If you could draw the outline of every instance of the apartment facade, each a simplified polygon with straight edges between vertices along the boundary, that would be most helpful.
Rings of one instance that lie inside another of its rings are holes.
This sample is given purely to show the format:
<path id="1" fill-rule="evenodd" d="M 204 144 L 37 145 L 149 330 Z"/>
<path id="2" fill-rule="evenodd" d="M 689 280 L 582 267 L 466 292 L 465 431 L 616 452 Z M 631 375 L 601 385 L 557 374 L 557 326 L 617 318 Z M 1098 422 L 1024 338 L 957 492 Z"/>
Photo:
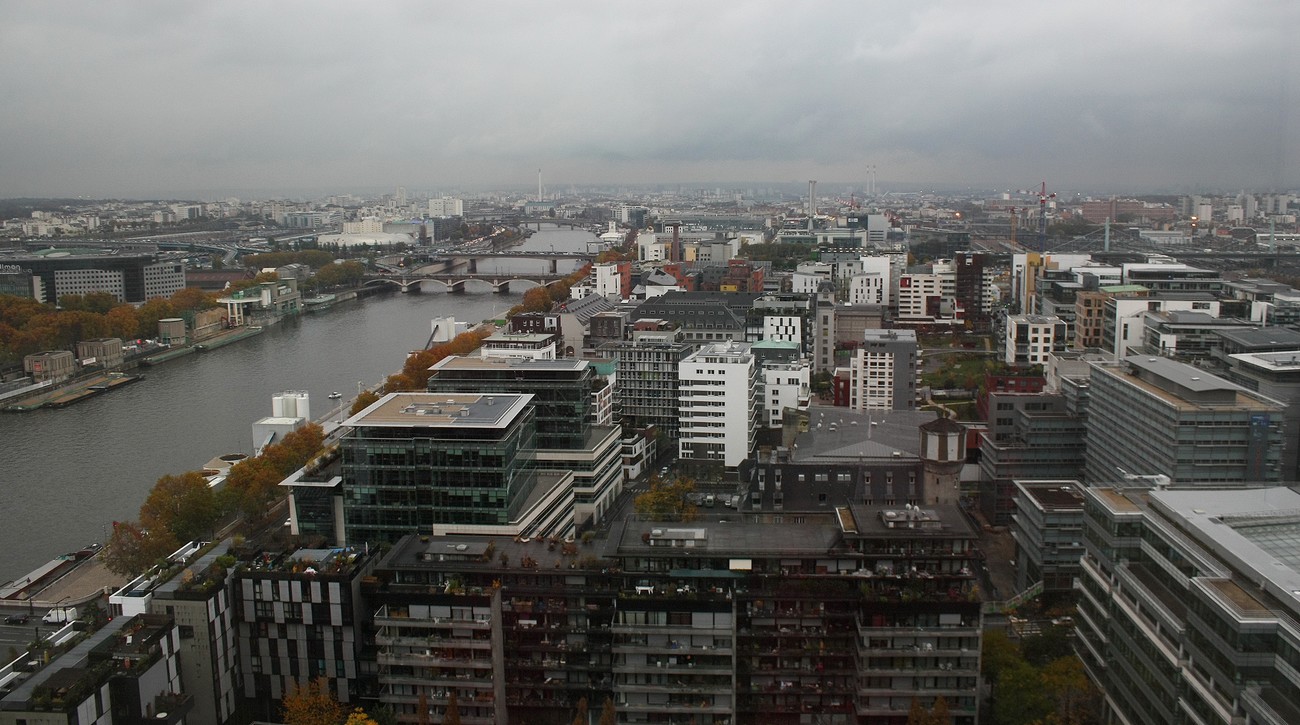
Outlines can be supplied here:
<path id="1" fill-rule="evenodd" d="M 760 370 L 748 343 L 725 342 L 704 345 L 680 363 L 678 372 L 680 431 L 678 443 L 680 459 L 701 462 L 718 462 L 728 468 L 735 468 L 748 457 L 754 448 L 758 429 L 762 424 L 763 399 Z"/>

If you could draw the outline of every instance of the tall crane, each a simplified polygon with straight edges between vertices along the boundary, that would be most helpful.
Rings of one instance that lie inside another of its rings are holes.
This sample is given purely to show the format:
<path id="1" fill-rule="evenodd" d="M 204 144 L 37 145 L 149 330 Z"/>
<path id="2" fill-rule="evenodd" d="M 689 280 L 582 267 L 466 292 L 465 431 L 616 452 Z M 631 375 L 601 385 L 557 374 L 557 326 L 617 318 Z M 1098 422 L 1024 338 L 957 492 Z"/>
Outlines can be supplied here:
<path id="1" fill-rule="evenodd" d="M 1037 241 L 1037 251 L 1041 252 L 1045 251 L 1047 200 L 1056 198 L 1057 194 L 1053 192 L 1049 194 L 1046 191 L 1046 185 L 1044 180 L 1041 185 L 1040 190 L 1036 192 L 1031 190 L 1018 190 L 1017 193 L 1027 195 L 1037 195 L 1039 202 L 1039 219 Z"/>

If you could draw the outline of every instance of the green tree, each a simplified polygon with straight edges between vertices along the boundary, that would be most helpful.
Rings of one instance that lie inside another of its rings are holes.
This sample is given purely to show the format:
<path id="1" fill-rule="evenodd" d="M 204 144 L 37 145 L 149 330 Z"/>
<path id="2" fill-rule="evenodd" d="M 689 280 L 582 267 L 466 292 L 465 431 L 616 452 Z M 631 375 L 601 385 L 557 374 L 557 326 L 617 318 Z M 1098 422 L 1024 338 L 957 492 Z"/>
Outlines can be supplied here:
<path id="1" fill-rule="evenodd" d="M 1054 704 L 1052 699 L 1044 689 L 1041 675 L 1036 668 L 1021 660 L 1002 670 L 993 686 L 993 711 L 995 721 L 1001 725 L 1027 725 L 1046 718 L 1054 711 Z"/>
<path id="2" fill-rule="evenodd" d="M 190 471 L 177 476 L 168 474 L 158 479 L 139 511 L 141 525 L 152 531 L 166 531 L 171 533 L 177 541 L 189 541 L 209 537 L 220 514 L 216 497 L 200 472 Z"/>

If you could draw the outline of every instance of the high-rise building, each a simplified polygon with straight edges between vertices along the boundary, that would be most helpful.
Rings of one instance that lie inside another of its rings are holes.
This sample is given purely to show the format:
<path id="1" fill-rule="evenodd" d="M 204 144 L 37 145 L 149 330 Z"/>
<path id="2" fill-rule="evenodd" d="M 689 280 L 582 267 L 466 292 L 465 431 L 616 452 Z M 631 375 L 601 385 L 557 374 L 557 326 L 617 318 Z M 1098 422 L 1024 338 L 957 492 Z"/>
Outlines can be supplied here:
<path id="1" fill-rule="evenodd" d="M 571 474 L 544 475 L 535 468 L 536 422 L 530 394 L 391 393 L 340 424 L 346 430 L 339 443 L 342 465 L 341 483 L 346 542 L 391 542 L 409 533 L 431 534 L 450 530 L 556 534 L 568 532 L 572 526 Z"/>
<path id="2" fill-rule="evenodd" d="M 631 430 L 653 425 L 662 431 L 675 450 L 680 425 L 679 414 L 679 365 L 695 348 L 686 342 L 679 328 L 662 320 L 639 320 L 632 328 L 631 339 L 608 342 L 600 346 L 599 353 L 614 360 L 616 364 L 616 396 L 622 415 L 624 429 Z"/>
<path id="3" fill-rule="evenodd" d="M 762 424 L 762 388 L 759 368 L 748 343 L 720 342 L 705 345 L 679 363 L 678 375 L 680 416 L 679 457 L 683 460 L 720 463 L 728 468 L 735 468 L 750 455 L 754 448 L 758 429 Z"/>
<path id="4" fill-rule="evenodd" d="M 1090 486 L 1121 480 L 1127 475 L 1164 475 L 1177 484 L 1217 486 L 1278 482 L 1281 478 L 1283 404 L 1199 369 L 1164 357 L 1129 356 L 1115 365 L 1094 364 L 1090 379 L 1090 401 L 1086 429 L 1085 480 Z"/>
<path id="5" fill-rule="evenodd" d="M 855 350 L 848 366 L 836 370 L 835 378 L 836 400 L 838 405 L 844 405 L 855 411 L 880 410 L 914 410 L 916 405 L 919 359 L 916 333 L 911 330 L 864 330 L 862 344 Z"/>
<path id="6" fill-rule="evenodd" d="M 1036 315 L 1014 315 L 1006 317 L 1003 353 L 1003 361 L 1009 365 L 1027 366 L 1042 365 L 1046 363 L 1048 354 L 1062 352 L 1067 348 L 1068 340 L 1065 323 L 1060 317 Z"/>
<path id="7" fill-rule="evenodd" d="M 585 360 L 553 360 L 495 359 L 449 356 L 432 367 L 427 389 L 433 393 L 515 393 L 532 395 L 529 405 L 535 410 L 536 434 L 535 464 L 540 470 L 573 471 L 574 516 L 577 525 L 602 520 L 621 488 L 621 427 L 593 425 L 592 409 L 596 394 L 608 387 L 595 385 L 596 377 L 592 363 Z"/>
<path id="8" fill-rule="evenodd" d="M 464 215 L 464 205 L 462 199 L 447 197 L 431 198 L 428 203 L 428 212 L 431 217 L 458 217 Z"/>

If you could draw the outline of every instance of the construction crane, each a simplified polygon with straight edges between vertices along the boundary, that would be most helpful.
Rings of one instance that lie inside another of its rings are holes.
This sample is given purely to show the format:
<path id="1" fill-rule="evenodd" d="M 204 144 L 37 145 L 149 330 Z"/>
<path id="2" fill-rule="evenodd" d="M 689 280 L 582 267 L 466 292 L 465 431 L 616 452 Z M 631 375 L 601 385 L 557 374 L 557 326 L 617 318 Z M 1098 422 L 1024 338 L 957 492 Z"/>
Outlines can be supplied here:
<path id="1" fill-rule="evenodd" d="M 1018 190 L 1017 194 L 1028 195 L 1037 195 L 1039 202 L 1039 219 L 1037 241 L 1037 251 L 1041 253 L 1045 250 L 1047 200 L 1056 198 L 1057 194 L 1054 192 L 1049 195 L 1046 191 L 1046 182 L 1042 182 L 1040 190 L 1036 192 L 1031 190 Z"/>

